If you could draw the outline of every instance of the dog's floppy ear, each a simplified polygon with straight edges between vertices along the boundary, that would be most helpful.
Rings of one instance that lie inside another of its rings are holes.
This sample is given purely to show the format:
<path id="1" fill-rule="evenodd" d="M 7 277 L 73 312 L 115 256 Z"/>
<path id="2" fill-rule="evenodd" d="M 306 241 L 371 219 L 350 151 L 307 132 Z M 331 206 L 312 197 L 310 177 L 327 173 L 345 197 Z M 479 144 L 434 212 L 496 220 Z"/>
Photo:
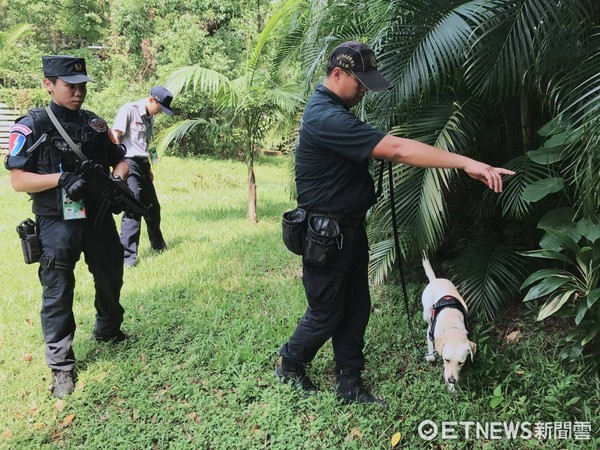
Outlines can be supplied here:
<path id="1" fill-rule="evenodd" d="M 443 352 L 444 340 L 440 337 L 439 337 L 434 340 L 435 349 L 439 356 L 442 357 Z"/>
<path id="2" fill-rule="evenodd" d="M 477 345 L 475 342 L 471 341 L 469 341 L 470 348 L 470 352 L 469 352 L 471 357 L 471 361 L 473 361 L 474 356 L 477 350 Z"/>

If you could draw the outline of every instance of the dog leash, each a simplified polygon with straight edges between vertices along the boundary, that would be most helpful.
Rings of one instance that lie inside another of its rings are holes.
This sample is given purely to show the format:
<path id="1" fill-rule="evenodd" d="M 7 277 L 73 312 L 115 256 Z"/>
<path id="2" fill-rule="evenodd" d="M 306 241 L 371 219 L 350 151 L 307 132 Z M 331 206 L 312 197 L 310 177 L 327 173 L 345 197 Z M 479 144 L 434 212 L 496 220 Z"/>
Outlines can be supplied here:
<path id="1" fill-rule="evenodd" d="M 396 262 L 400 275 L 404 304 L 409 326 L 409 332 L 414 345 L 417 350 L 419 349 L 414 333 L 414 324 L 410 313 L 408 301 L 408 294 L 406 285 L 405 274 L 402 262 L 402 256 L 399 239 L 395 206 L 393 175 L 393 166 L 391 161 L 388 161 L 389 191 L 390 189 L 390 205 L 394 240 L 394 244 L 396 255 Z M 387 162 L 383 160 L 381 162 L 378 187 L 377 192 L 380 194 L 382 190 L 382 181 L 384 173 L 384 164 Z"/>

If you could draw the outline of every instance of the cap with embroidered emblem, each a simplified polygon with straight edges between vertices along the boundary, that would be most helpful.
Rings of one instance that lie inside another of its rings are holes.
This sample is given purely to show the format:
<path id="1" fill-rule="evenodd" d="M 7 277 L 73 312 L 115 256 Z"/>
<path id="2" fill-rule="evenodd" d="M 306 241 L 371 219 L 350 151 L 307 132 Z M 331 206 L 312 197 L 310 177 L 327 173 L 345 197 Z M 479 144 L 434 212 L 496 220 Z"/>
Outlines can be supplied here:
<path id="1" fill-rule="evenodd" d="M 161 86 L 156 86 L 151 89 L 150 94 L 158 103 L 162 111 L 169 115 L 174 115 L 174 112 L 170 108 L 171 103 L 173 99 L 172 93 L 167 89 Z"/>
<path id="2" fill-rule="evenodd" d="M 368 89 L 372 91 L 383 91 L 391 88 L 392 86 L 377 69 L 377 61 L 374 53 L 372 49 L 364 43 L 356 41 L 347 41 L 337 46 L 332 52 L 329 60 L 330 64 L 352 72 L 360 82 Z"/>
<path id="3" fill-rule="evenodd" d="M 57 77 L 67 83 L 74 84 L 92 82 L 93 80 L 87 76 L 85 60 L 82 58 L 63 55 L 53 55 L 49 56 L 43 56 L 42 59 L 43 73 L 45 77 Z"/>

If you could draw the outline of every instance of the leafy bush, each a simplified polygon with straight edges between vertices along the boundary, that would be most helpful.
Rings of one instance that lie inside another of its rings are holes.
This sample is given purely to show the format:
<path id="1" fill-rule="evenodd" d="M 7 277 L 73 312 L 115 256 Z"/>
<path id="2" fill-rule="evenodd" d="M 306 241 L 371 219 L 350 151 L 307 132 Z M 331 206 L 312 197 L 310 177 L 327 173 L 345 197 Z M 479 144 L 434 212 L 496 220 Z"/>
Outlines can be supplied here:
<path id="1" fill-rule="evenodd" d="M 587 360 L 589 369 L 595 371 L 600 370 L 600 302 L 596 301 L 600 298 L 599 278 L 600 274 L 600 224 L 583 219 L 576 222 L 572 220 L 574 212 L 566 207 L 549 212 L 537 226 L 547 232 L 540 242 L 542 249 L 522 253 L 527 256 L 546 259 L 552 262 L 552 266 L 538 270 L 528 277 L 523 284 L 522 288 L 531 286 L 523 301 L 529 301 L 539 299 L 546 299 L 539 311 L 537 320 L 540 321 L 552 315 L 560 315 L 566 317 L 574 317 L 575 327 L 565 340 L 570 343 L 560 354 L 561 358 L 573 362 L 583 357 Z"/>
<path id="2" fill-rule="evenodd" d="M 1 101 L 18 110 L 23 113 L 26 113 L 29 109 L 37 107 L 46 107 L 50 100 L 50 97 L 45 89 L 12 89 L 0 89 L 0 101 Z"/>

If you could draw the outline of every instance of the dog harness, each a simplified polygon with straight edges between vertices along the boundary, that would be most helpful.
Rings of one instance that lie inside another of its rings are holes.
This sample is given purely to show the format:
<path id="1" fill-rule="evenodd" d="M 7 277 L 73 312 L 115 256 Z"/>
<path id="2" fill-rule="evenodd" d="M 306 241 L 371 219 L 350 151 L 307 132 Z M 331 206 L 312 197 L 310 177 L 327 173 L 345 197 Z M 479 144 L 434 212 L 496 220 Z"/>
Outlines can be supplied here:
<path id="1" fill-rule="evenodd" d="M 464 324 L 467 331 L 467 336 L 470 332 L 471 328 L 469 319 L 468 314 L 463 304 L 457 299 L 453 296 L 448 295 L 441 298 L 438 302 L 433 305 L 432 312 L 432 317 L 431 324 L 429 332 L 429 338 L 433 343 L 434 339 L 434 332 L 437 319 L 439 312 L 446 308 L 451 308 L 458 309 L 463 315 Z"/>

